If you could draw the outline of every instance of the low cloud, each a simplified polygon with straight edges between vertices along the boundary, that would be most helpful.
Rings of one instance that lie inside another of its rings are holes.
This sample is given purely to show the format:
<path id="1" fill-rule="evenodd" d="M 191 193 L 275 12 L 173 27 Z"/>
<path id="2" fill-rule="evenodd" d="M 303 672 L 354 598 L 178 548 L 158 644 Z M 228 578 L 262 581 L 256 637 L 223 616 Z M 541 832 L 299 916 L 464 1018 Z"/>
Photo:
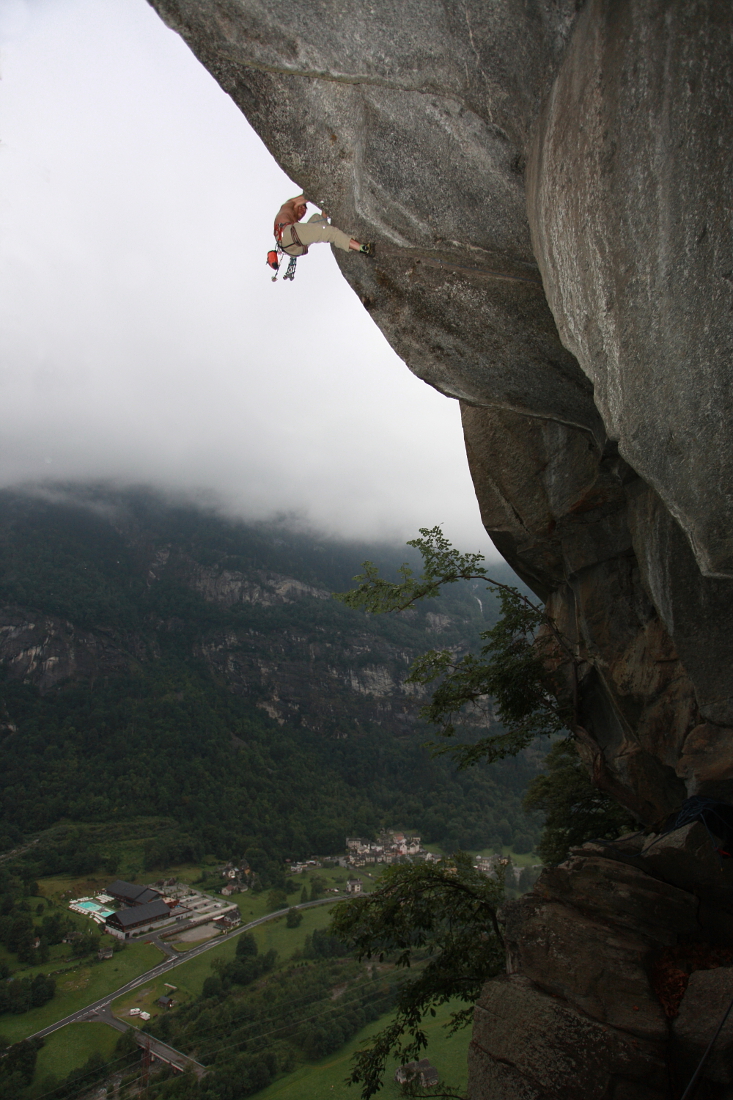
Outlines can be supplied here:
<path id="1" fill-rule="evenodd" d="M 234 516 L 261 518 L 284 512 L 299 514 L 327 533 L 370 538 L 410 538 L 419 527 L 442 523 L 455 542 L 487 551 L 491 546 L 481 526 L 464 455 L 458 407 L 412 376 L 386 343 L 338 272 L 329 249 L 316 247 L 300 264 L 295 284 L 270 283 L 265 261 L 273 212 L 298 187 L 284 176 L 234 105 L 143 0 L 13 0 L 1 20 L 5 109 L 2 161 L 0 285 L 2 356 L 0 371 L 0 484 L 79 480 L 143 483 L 211 500 Z"/>

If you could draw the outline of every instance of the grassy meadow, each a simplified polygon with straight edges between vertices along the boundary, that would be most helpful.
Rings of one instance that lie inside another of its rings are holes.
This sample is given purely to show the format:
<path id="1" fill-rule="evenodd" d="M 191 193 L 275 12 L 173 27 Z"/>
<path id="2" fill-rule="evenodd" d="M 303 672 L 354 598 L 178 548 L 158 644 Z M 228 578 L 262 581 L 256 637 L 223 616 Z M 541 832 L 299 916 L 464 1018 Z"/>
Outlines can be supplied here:
<path id="1" fill-rule="evenodd" d="M 125 950 L 102 962 L 85 959 L 72 965 L 61 974 L 56 974 L 57 988 L 54 998 L 42 1006 L 19 1015 L 5 1014 L 0 1021 L 0 1031 L 11 1042 L 17 1042 L 39 1030 L 103 997 L 162 961 L 163 956 L 158 948 L 148 944 L 128 944 Z M 48 965 L 41 970 L 54 970 Z"/>
<path id="2" fill-rule="evenodd" d="M 96 1052 L 106 1059 L 111 1058 L 120 1035 L 117 1031 L 102 1023 L 89 1023 L 83 1022 L 69 1025 L 47 1037 L 43 1046 L 38 1055 L 33 1083 L 36 1088 L 42 1090 L 50 1076 L 61 1079 L 85 1063 L 92 1054 Z"/>
<path id="3" fill-rule="evenodd" d="M 73 959 L 68 944 L 52 946 L 46 964 L 23 965 L 0 947 L 0 956 L 18 976 L 31 977 L 38 972 L 53 973 L 57 983 L 56 996 L 45 1005 L 18 1016 L 6 1014 L 0 1022 L 0 1029 L 10 1042 L 18 1041 L 115 990 L 163 960 L 159 949 L 143 939 L 130 942 L 109 960 Z M 89 920 L 66 909 L 71 898 L 99 894 L 115 876 L 144 883 L 173 878 L 196 886 L 207 893 L 216 894 L 224 882 L 210 859 L 205 866 L 188 864 L 145 873 L 139 870 L 143 838 L 121 845 L 121 867 L 115 874 L 49 876 L 38 882 L 38 896 L 28 899 L 38 918 L 61 907 L 79 929 L 88 929 Z M 171 995 L 180 1004 L 199 996 L 216 958 L 232 959 L 236 950 L 236 938 L 216 943 L 206 952 L 185 962 L 185 953 L 196 945 L 196 941 L 174 944 L 184 960 L 173 970 L 114 1001 L 112 1012 L 131 1026 L 139 1023 L 139 1017 L 128 1016 L 133 1006 L 155 1015 L 166 1012 L 155 1003 L 162 994 Z M 324 1097 L 358 1100 L 358 1089 L 345 1086 L 352 1054 L 387 1020 L 387 1016 L 377 1024 L 371 1024 L 341 1050 L 317 1063 L 302 1066 L 258 1095 L 264 1100 L 318 1100 Z M 93 1051 L 110 1058 L 119 1034 L 102 1023 L 71 1024 L 48 1037 L 40 1052 L 33 1086 L 38 1095 L 52 1075 L 59 1079 L 86 1062 Z M 302 911 L 303 920 L 297 928 L 287 928 L 284 910 L 253 930 L 261 953 L 274 949 L 278 955 L 278 965 L 286 965 L 302 951 L 307 935 L 330 924 L 331 906 L 323 905 Z M 425 1025 L 431 1041 L 427 1053 L 440 1072 L 442 1083 L 458 1088 L 464 1087 L 469 1029 L 450 1038 L 442 1027 L 449 1011 L 446 1007 Z M 299 905 L 304 886 L 309 899 L 314 876 L 327 880 L 326 897 L 333 896 L 334 903 L 344 896 L 347 877 L 359 877 L 364 893 L 375 889 L 382 867 L 353 869 L 316 867 L 292 878 L 292 887 L 287 896 L 288 905 Z M 271 913 L 269 891 L 254 892 L 232 895 L 245 925 Z M 400 1094 L 393 1080 L 394 1065 L 381 1095 L 387 1100 Z M 519 856 L 505 849 L 519 867 L 536 861 L 532 855 Z"/>
<path id="4" fill-rule="evenodd" d="M 20 1015 L 5 1014 L 0 1022 L 0 1031 L 12 1042 L 16 1042 L 103 997 L 162 961 L 163 955 L 149 940 L 150 932 L 136 941 L 128 941 L 123 951 L 115 953 L 112 959 L 100 962 L 94 957 L 75 961 L 67 944 L 52 945 L 47 963 L 34 965 L 19 963 L 15 957 L 0 947 L 0 961 L 6 961 L 17 977 L 32 977 L 38 973 L 54 974 L 57 985 L 56 995 L 47 1004 Z M 56 875 L 41 879 L 38 884 L 38 896 L 28 899 L 39 917 L 61 908 L 79 930 L 89 930 L 90 920 L 68 910 L 69 899 L 100 894 L 115 876 L 107 873 L 89 876 Z M 262 953 L 274 947 L 283 962 L 302 947 L 307 933 L 327 925 L 329 905 L 304 911 L 302 924 L 296 929 L 286 929 L 284 914 L 254 931 Z M 236 941 L 229 941 L 186 963 L 166 977 L 181 988 L 181 1000 L 197 996 L 216 956 L 233 957 Z M 199 865 L 186 864 L 138 876 L 141 883 L 174 878 L 209 890 L 225 881 Z M 343 889 L 348 873 L 342 868 L 316 868 L 309 874 L 292 876 L 297 889 L 287 897 L 291 905 L 299 904 L 303 885 L 310 892 L 312 874 L 328 880 L 329 889 Z M 268 892 L 248 892 L 231 897 L 238 905 L 244 924 L 269 914 Z M 137 847 L 145 841 L 141 840 L 124 848 L 123 870 L 118 875 L 128 874 L 137 865 Z M 197 944 L 192 943 L 175 945 L 182 955 Z M 373 880 L 361 874 L 365 891 L 373 887 Z M 155 998 L 165 992 L 162 979 L 155 986 Z M 135 1001 L 136 991 L 129 1006 L 147 1004 L 147 995 L 141 1002 Z"/>
<path id="5" fill-rule="evenodd" d="M 200 995 L 205 980 L 211 973 L 212 962 L 218 958 L 228 960 L 234 958 L 238 938 L 234 937 L 187 961 L 160 977 L 117 999 L 112 1005 L 112 1010 L 115 1015 L 133 1025 L 140 1022 L 134 1017 L 129 1017 L 129 1008 L 139 1008 L 157 1015 L 166 1011 L 155 1004 L 160 996 L 169 994 L 180 1004 Z M 273 948 L 278 952 L 278 961 L 283 964 L 292 959 L 294 953 L 302 949 L 307 935 L 317 928 L 325 928 L 330 918 L 330 906 L 323 905 L 303 912 L 303 920 L 297 929 L 286 928 L 284 915 L 257 927 L 253 931 L 261 954 Z M 175 993 L 166 987 L 166 983 L 177 986 Z"/>
<path id="6" fill-rule="evenodd" d="M 257 1095 L 258 1100 L 359 1100 L 359 1088 L 345 1084 L 351 1067 L 352 1055 L 367 1043 L 370 1037 L 388 1023 L 391 1017 L 387 1015 L 377 1022 L 369 1025 L 340 1050 L 316 1063 L 302 1066 L 290 1074 L 278 1080 Z M 436 1010 L 436 1017 L 425 1022 L 425 1030 L 428 1036 L 428 1046 L 421 1056 L 429 1058 L 440 1074 L 440 1084 L 465 1091 L 467 1080 L 467 1051 L 470 1038 L 470 1026 L 450 1037 L 444 1026 L 450 1015 L 451 1005 L 446 1005 Z M 380 1100 L 396 1100 L 401 1095 L 400 1088 L 393 1079 L 398 1063 L 394 1061 L 389 1064 L 383 1089 L 379 1094 Z"/>

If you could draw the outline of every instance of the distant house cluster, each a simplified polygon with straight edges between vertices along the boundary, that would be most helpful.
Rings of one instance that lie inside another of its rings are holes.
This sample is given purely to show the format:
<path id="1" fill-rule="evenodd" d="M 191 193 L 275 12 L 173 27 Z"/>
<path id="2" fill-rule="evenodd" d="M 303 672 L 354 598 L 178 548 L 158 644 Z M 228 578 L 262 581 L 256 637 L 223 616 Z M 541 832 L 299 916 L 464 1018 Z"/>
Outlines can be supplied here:
<path id="1" fill-rule="evenodd" d="M 322 862 L 315 859 L 311 859 L 301 862 L 290 862 L 290 872 L 293 874 L 300 874 L 305 871 L 314 869 L 322 866 Z"/>
<path id="2" fill-rule="evenodd" d="M 489 877 L 496 877 L 497 868 L 509 866 L 510 860 L 498 854 L 494 854 L 488 857 L 478 856 L 474 861 L 474 866 L 481 872 Z"/>
<path id="3" fill-rule="evenodd" d="M 402 1065 L 395 1071 L 395 1081 L 401 1085 L 416 1079 L 418 1084 L 423 1088 L 433 1087 L 439 1083 L 439 1075 L 437 1069 L 430 1063 L 429 1059 L 425 1058 L 418 1061 L 412 1061 Z"/>
<path id="4" fill-rule="evenodd" d="M 375 841 L 352 837 L 346 839 L 346 858 L 341 860 L 346 866 L 357 868 L 365 868 L 372 864 L 389 864 L 405 861 L 415 862 L 420 861 L 429 862 L 438 861 L 441 857 L 422 848 L 420 836 L 398 832 L 385 832 Z M 495 878 L 501 869 L 508 868 L 514 880 L 515 885 L 519 885 L 522 874 L 527 868 L 512 865 L 512 860 L 500 854 L 496 853 L 489 856 L 479 856 L 474 859 L 474 867 L 489 878 Z M 293 865 L 292 871 L 304 869 L 305 865 Z M 532 870 L 539 872 L 541 864 L 532 865 Z M 360 892 L 347 886 L 348 893 Z"/>
<path id="5" fill-rule="evenodd" d="M 226 881 L 220 891 L 223 896 L 228 897 L 235 893 L 246 892 L 249 888 L 248 880 L 253 875 L 248 860 L 243 859 L 238 862 L 230 861 L 218 870 Z"/>
<path id="6" fill-rule="evenodd" d="M 413 835 L 407 836 L 400 832 L 382 833 L 376 842 L 355 838 L 346 838 L 347 863 L 351 866 L 364 867 L 370 864 L 389 864 L 397 862 L 406 857 L 427 861 L 434 859 L 433 855 L 421 847 L 421 837 Z"/>

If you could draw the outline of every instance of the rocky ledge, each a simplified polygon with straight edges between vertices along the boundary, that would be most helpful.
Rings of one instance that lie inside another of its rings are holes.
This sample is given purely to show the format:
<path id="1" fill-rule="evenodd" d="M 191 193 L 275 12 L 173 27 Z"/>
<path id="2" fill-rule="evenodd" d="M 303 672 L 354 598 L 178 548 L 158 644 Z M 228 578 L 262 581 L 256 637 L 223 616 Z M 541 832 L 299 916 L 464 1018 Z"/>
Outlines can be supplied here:
<path id="1" fill-rule="evenodd" d="M 507 954 L 507 976 L 488 983 L 475 1010 L 475 1023 L 469 1056 L 469 1096 L 506 1100 L 662 1100 L 682 1094 L 733 995 L 733 861 L 719 858 L 703 825 L 697 823 L 663 837 L 633 837 L 612 845 L 586 844 L 559 867 L 545 870 L 531 893 L 505 906 L 502 916 Z M 722 1100 L 733 1096 L 733 1020 L 724 1028 L 705 1071 L 704 1094 Z"/>

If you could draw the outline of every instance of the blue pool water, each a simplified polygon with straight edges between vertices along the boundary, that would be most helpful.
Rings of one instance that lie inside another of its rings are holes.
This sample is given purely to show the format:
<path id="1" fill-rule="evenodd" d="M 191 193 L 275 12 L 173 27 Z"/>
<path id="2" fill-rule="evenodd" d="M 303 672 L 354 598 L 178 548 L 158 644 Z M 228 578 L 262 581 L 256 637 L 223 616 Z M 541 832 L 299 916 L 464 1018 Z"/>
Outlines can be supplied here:
<path id="1" fill-rule="evenodd" d="M 87 911 L 96 913 L 105 918 L 110 915 L 114 911 L 103 908 L 99 903 L 89 901 L 77 902 L 79 908 Z"/>

